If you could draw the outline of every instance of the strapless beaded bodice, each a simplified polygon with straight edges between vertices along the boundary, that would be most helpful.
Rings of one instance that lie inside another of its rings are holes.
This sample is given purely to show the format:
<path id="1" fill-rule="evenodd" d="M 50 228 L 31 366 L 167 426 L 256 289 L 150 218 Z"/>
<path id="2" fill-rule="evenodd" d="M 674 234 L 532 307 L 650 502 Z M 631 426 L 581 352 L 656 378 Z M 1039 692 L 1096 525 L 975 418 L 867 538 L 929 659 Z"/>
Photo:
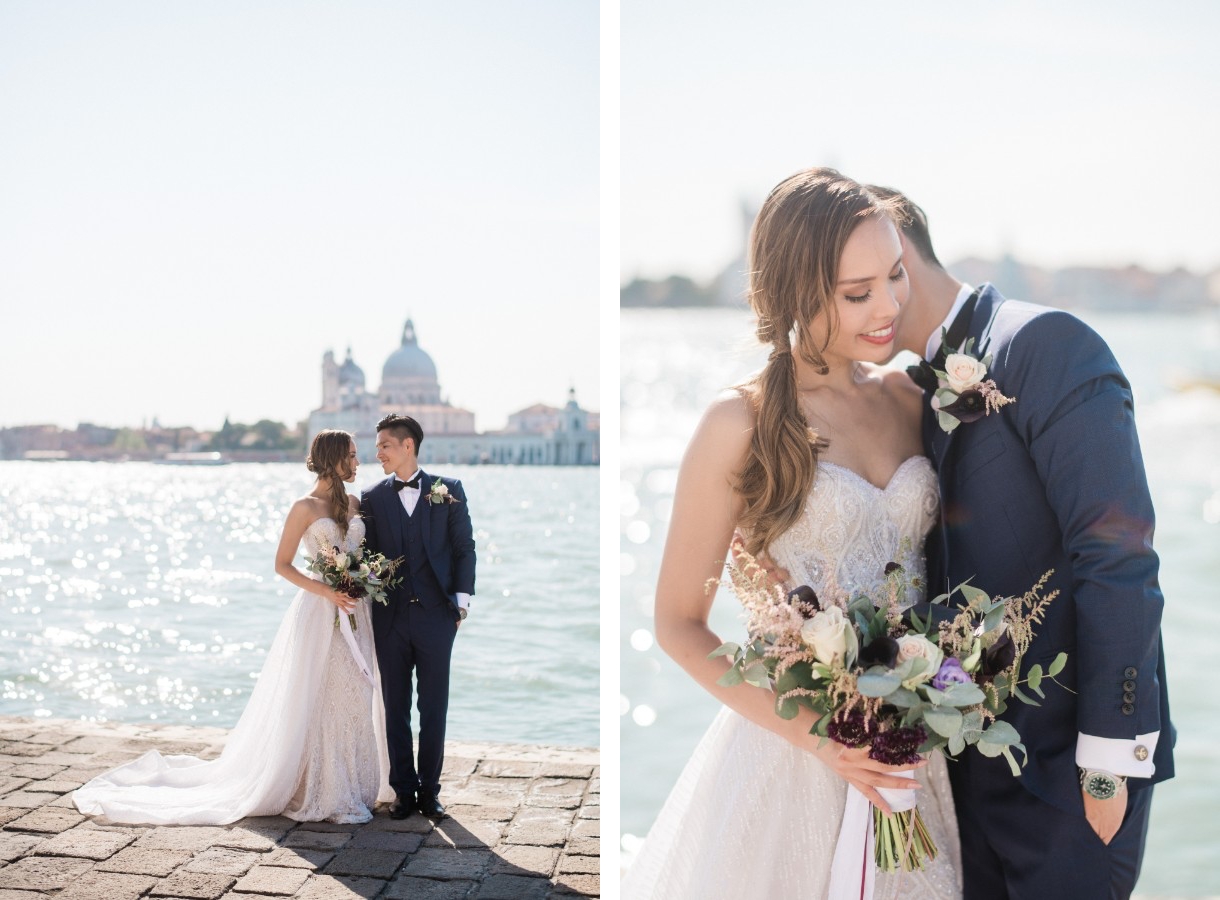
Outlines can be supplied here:
<path id="1" fill-rule="evenodd" d="M 365 535 L 365 524 L 359 516 L 353 516 L 349 523 L 346 535 L 342 535 L 338 524 L 333 518 L 323 517 L 316 520 L 307 527 L 302 537 L 302 542 L 308 554 L 312 556 L 325 548 L 337 547 L 344 552 L 350 552 L 358 548 Z"/>
<path id="2" fill-rule="evenodd" d="M 847 467 L 819 461 L 814 483 L 799 520 L 773 543 L 767 552 L 779 566 L 788 570 L 792 585 L 809 584 L 820 598 L 842 603 L 855 591 L 870 591 L 883 581 L 885 565 L 896 561 L 922 583 L 925 576 L 924 540 L 937 517 L 938 501 L 937 477 L 928 458 L 915 455 L 901 464 L 885 487 L 880 489 Z M 907 599 L 907 606 L 920 599 L 913 590 Z"/>

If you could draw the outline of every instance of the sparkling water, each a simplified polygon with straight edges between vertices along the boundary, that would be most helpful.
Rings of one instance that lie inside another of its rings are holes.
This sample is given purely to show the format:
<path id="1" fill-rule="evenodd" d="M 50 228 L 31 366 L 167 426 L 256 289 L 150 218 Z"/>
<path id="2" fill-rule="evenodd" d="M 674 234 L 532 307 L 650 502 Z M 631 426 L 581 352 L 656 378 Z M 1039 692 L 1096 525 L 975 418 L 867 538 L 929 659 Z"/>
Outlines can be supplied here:
<path id="1" fill-rule="evenodd" d="M 147 463 L 0 462 L 0 714 L 233 726 L 244 707 L 273 636 L 296 589 L 274 573 L 274 558 L 286 510 L 314 483 L 303 464 L 237 464 L 213 467 L 166 466 Z M 447 732 L 451 738 L 590 746 L 598 744 L 598 478 L 597 469 L 450 467 L 437 472 L 461 478 L 468 494 L 477 545 L 476 595 L 455 644 Z M 360 468 L 356 491 L 384 477 L 376 464 Z"/>

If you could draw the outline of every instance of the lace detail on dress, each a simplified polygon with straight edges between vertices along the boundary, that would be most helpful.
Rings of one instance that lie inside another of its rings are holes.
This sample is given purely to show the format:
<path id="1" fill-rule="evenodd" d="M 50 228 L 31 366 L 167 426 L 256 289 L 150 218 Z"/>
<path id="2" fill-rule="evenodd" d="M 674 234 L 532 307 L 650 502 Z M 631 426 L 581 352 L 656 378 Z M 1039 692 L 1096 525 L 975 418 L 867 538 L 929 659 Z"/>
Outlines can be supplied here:
<path id="1" fill-rule="evenodd" d="M 302 749 L 302 767 L 296 790 L 283 815 L 301 821 L 327 820 L 338 823 L 368 822 L 377 799 L 380 775 L 378 749 L 373 724 L 373 687 L 361 674 L 348 647 L 335 630 L 329 645 L 325 671 L 308 730 L 307 744 Z M 301 540 L 310 556 L 325 548 L 336 547 L 346 553 L 358 548 L 366 533 L 363 519 L 352 518 L 346 535 L 341 536 L 338 522 L 326 516 L 310 524 Z M 369 600 L 357 603 L 355 639 L 365 660 L 375 660 Z"/>
<path id="2" fill-rule="evenodd" d="M 869 591 L 883 582 L 885 565 L 896 561 L 922 584 L 927 573 L 922 550 L 924 537 L 935 522 L 939 498 L 935 473 L 928 458 L 915 455 L 901 464 L 885 488 L 878 488 L 853 471 L 833 463 L 820 462 L 801 518 L 772 544 L 768 552 L 778 565 L 788 570 L 793 585 L 809 584 L 822 600 L 843 605 L 854 591 Z M 914 590 L 905 600 L 908 607 L 921 598 Z"/>

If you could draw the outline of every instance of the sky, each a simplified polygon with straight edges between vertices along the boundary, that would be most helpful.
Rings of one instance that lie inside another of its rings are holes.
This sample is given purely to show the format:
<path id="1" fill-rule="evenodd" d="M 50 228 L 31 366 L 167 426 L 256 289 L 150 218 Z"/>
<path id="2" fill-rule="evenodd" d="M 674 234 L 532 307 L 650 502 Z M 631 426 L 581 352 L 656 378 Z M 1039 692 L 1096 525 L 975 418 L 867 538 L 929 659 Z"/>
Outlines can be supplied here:
<path id="1" fill-rule="evenodd" d="M 67 2 L 63 0 L 2 0 L 0 15 L 0 427 L 34 423 L 136 426 L 148 422 L 209 428 L 267 418 L 296 424 L 321 402 L 321 357 L 330 348 L 341 361 L 349 345 L 372 390 L 409 317 L 438 369 L 442 392 L 456 405 L 474 410 L 479 430 L 501 427 L 509 413 L 539 401 L 562 406 L 571 386 L 584 407 L 598 409 L 599 44 L 598 5 L 568 0 L 529 0 L 523 3 L 277 2 L 257 0 Z"/>
<path id="2" fill-rule="evenodd" d="M 1216 146 L 1220 146 L 1220 5 L 1201 0 L 1009 3 L 948 0 L 931 4 L 904 2 L 849 3 L 767 0 L 754 3 L 622 0 L 621 281 L 681 273 L 706 282 L 743 251 L 746 230 L 741 209 L 756 209 L 771 188 L 796 170 L 830 164 L 854 179 L 901 188 L 926 210 L 941 261 L 1008 253 L 1038 265 L 1141 265 L 1160 271 L 1182 265 L 1200 274 L 1220 268 L 1220 240 L 1214 220 L 1220 201 Z"/>

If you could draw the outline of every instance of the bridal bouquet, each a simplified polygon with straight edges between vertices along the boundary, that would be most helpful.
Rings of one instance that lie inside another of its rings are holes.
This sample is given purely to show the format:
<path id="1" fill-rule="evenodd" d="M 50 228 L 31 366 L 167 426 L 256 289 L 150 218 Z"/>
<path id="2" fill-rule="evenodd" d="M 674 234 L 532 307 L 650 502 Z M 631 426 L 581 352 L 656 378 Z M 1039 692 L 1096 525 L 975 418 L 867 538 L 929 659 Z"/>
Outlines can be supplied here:
<path id="1" fill-rule="evenodd" d="M 312 557 L 307 557 L 307 570 L 321 576 L 323 583 L 355 599 L 366 597 L 384 605 L 388 603 L 386 593 L 397 585 L 402 579 L 392 577 L 404 559 L 388 560 L 384 554 L 368 552 L 363 544 L 351 552 L 342 552 L 338 546 L 321 550 Z M 349 614 L 351 629 L 356 630 L 356 620 L 354 614 Z M 335 627 L 339 627 L 339 612 L 335 612 Z"/>
<path id="2" fill-rule="evenodd" d="M 710 657 L 728 656 L 733 664 L 718 681 L 725 686 L 744 682 L 775 691 L 777 715 L 791 720 L 803 705 L 820 716 L 812 732 L 851 748 L 870 746 L 869 758 L 891 765 L 913 765 L 932 750 L 943 750 L 954 756 L 970 745 L 988 757 L 1005 756 L 1014 774 L 1021 771 L 1013 752 L 1026 753 L 1016 729 L 998 718 L 1010 698 L 1037 705 L 1030 693 L 1043 697 L 1042 680 L 1054 680 L 1067 661 L 1062 653 L 1045 669 L 1035 664 L 1020 678 L 1021 659 L 1056 592 L 1042 594 L 1049 572 L 1023 597 L 993 599 L 967 583 L 932 601 L 945 604 L 958 591 L 965 601 L 953 617 L 937 627 L 903 608 L 912 580 L 900 565 L 889 563 L 877 589 L 834 598 L 820 598 L 806 585 L 789 592 L 769 582 L 766 571 L 743 550 L 728 567 L 730 585 L 746 607 L 749 644 L 724 643 Z M 873 808 L 874 858 L 884 872 L 921 870 L 938 852 L 916 807 L 886 815 Z"/>

